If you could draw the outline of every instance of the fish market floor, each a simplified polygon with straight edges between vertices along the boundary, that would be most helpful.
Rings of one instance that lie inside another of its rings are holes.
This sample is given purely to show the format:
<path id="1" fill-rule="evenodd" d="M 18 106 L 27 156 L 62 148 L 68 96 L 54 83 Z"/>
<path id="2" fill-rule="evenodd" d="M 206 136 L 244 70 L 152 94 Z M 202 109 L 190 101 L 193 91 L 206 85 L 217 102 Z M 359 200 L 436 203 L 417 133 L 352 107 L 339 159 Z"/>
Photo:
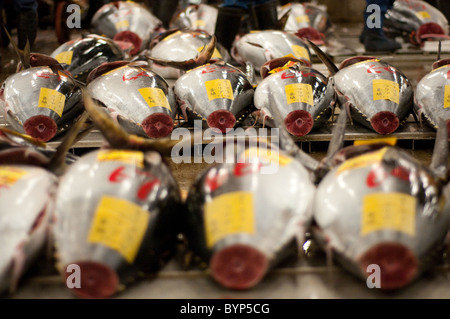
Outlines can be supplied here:
<path id="1" fill-rule="evenodd" d="M 442 256 L 441 261 L 430 271 L 423 275 L 414 283 L 398 291 L 387 293 L 375 288 L 369 289 L 364 282 L 354 277 L 335 264 L 327 264 L 325 255 L 315 245 L 314 241 L 308 239 L 294 260 L 287 261 L 272 271 L 254 288 L 243 291 L 235 291 L 224 288 L 218 284 L 210 277 L 208 272 L 191 266 L 186 267 L 182 249 L 158 274 L 150 278 L 144 278 L 113 297 L 119 299 L 214 299 L 218 298 L 249 299 L 349 299 L 357 298 L 374 299 L 388 298 L 401 299 L 450 299 L 450 276 L 449 259 L 446 253 Z M 69 299 L 76 298 L 66 286 L 62 278 L 54 271 L 52 259 L 47 257 L 39 260 L 35 267 L 30 270 L 21 282 L 15 293 L 2 297 L 6 299 Z M 431 63 L 436 59 L 436 54 L 410 48 L 405 44 L 404 49 L 392 56 L 383 57 L 404 71 L 414 85 L 431 69 Z M 360 29 L 360 25 L 338 25 L 336 31 L 339 36 L 335 41 L 341 46 L 329 51 L 337 63 L 350 56 L 364 53 L 357 39 Z M 205 168 L 208 164 L 176 164 L 171 165 L 184 193 L 186 193 L 195 176 Z M 39 31 L 34 51 L 49 54 L 58 46 L 54 32 L 52 28 Z M 14 71 L 17 59 L 10 45 L 7 49 L 0 49 L 1 59 L 0 65 L 1 69 L 0 78 L 1 82 Z M 411 151 L 412 155 L 429 164 L 432 145 L 425 142 L 419 147 Z M 325 153 L 325 149 L 313 144 L 311 154 L 320 159 Z M 316 67 L 327 72 L 321 63 L 316 62 Z M 78 33 L 73 33 L 72 38 L 77 37 Z"/>

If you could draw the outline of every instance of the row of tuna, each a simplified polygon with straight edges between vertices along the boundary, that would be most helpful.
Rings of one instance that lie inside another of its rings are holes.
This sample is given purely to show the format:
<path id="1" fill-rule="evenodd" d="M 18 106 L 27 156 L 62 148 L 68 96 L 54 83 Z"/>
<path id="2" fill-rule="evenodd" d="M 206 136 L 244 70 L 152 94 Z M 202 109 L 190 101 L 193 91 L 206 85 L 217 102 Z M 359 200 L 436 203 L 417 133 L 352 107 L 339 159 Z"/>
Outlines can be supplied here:
<path id="1" fill-rule="evenodd" d="M 152 140 L 127 133 L 95 102 L 87 91 L 83 91 L 84 113 L 55 150 L 37 140 L 2 126 L 1 132 L 0 179 L 0 235 L 3 243 L 0 258 L 0 287 L 3 295 L 13 294 L 20 286 L 20 279 L 48 246 L 54 254 L 55 268 L 70 291 L 80 298 L 108 298 L 116 296 L 147 276 L 157 274 L 175 256 L 181 243 L 185 248 L 186 258 L 191 255 L 216 283 L 228 289 L 243 290 L 255 288 L 270 272 L 288 258 L 297 257 L 309 231 L 325 253 L 329 253 L 345 269 L 363 280 L 368 280 L 368 266 L 378 265 L 380 271 L 376 286 L 385 290 L 402 289 L 412 284 L 442 258 L 450 225 L 450 198 L 448 136 L 447 129 L 438 129 L 431 166 L 424 166 L 403 149 L 384 141 L 343 147 L 348 115 L 344 108 L 338 118 L 327 155 L 321 162 L 315 160 L 297 146 L 283 125 L 278 143 L 262 139 L 241 139 L 215 144 L 216 155 L 222 152 L 223 160 L 212 165 L 198 175 L 185 198 L 181 196 L 180 188 L 166 160 L 175 147 L 190 148 L 196 138 L 173 140 L 166 138 Z M 77 157 L 67 152 L 75 142 L 94 127 L 100 129 L 109 144 Z"/>
<path id="2" fill-rule="evenodd" d="M 434 259 L 445 245 L 449 226 L 448 131 L 443 116 L 436 118 L 435 150 L 430 167 L 425 167 L 400 148 L 384 143 L 342 147 L 348 119 L 376 127 L 385 134 L 403 120 L 406 102 L 414 98 L 410 83 L 397 69 L 373 57 L 354 57 L 337 68 L 313 42 L 299 39 L 302 53 L 312 48 L 330 69 L 330 77 L 325 77 L 311 67 L 310 60 L 284 54 L 264 61 L 259 68 L 261 83 L 254 83 L 251 74 L 212 56 L 220 47 L 209 33 L 197 31 L 195 38 L 205 39 L 192 58 L 175 61 L 166 55 L 155 57 L 145 50 L 133 58 L 125 58 L 131 52 L 107 37 L 93 34 L 70 44 L 83 51 L 60 50 L 55 57 L 23 52 L 17 72 L 6 79 L 1 91 L 6 118 L 14 130 L 2 128 L 0 158 L 0 235 L 4 243 L 0 259 L 0 287 L 3 292 L 13 292 L 24 273 L 49 242 L 54 250 L 57 270 L 65 280 L 71 278 L 68 270 L 77 265 L 82 280 L 70 290 L 82 298 L 107 298 L 113 296 L 144 276 L 158 272 L 176 253 L 181 234 L 190 252 L 200 259 L 216 282 L 230 289 L 249 289 L 256 286 L 268 273 L 288 256 L 296 255 L 310 230 L 324 251 L 330 252 L 343 267 L 365 280 L 368 265 L 379 265 L 381 269 L 381 288 L 390 290 L 406 287 L 433 265 Z M 197 178 L 185 199 L 165 159 L 179 143 L 190 148 L 197 137 L 180 141 L 169 137 L 180 114 L 189 122 L 201 118 L 205 126 L 226 132 L 251 115 L 281 129 L 279 145 L 261 139 L 247 142 L 236 139 L 231 154 L 216 144 L 216 153 L 223 150 L 226 160 L 207 169 Z M 318 162 L 299 149 L 292 138 L 294 134 L 306 134 L 316 125 L 331 115 L 334 104 L 341 106 L 326 159 Z M 94 127 L 100 129 L 109 145 L 77 157 L 67 151 Z M 172 89 L 162 75 L 151 68 L 155 60 L 161 68 L 167 66 L 182 71 Z M 449 65 L 440 59 L 431 73 L 433 80 L 440 77 Z M 60 135 L 61 141 L 57 149 L 48 148 L 45 143 Z M 173 29 L 166 36 L 174 38 L 191 32 Z M 160 35 L 153 38 L 154 47 L 167 37 Z M 88 62 L 72 63 L 78 59 L 92 62 L 96 66 L 83 68 Z M 115 48 L 107 54 L 98 53 L 102 47 Z M 362 108 L 378 109 L 373 116 Z M 274 165 L 278 168 L 267 175 L 267 168 Z M 436 96 L 438 86 L 427 88 Z M 89 40 L 96 44 L 82 47 Z"/>
<path id="3" fill-rule="evenodd" d="M 328 123 L 336 105 L 347 107 L 352 121 L 380 134 L 396 133 L 412 114 L 421 122 L 436 130 L 440 118 L 444 118 L 449 128 L 448 83 L 449 59 L 441 59 L 433 65 L 433 70 L 418 83 L 415 92 L 407 77 L 399 69 L 375 57 L 364 56 L 348 58 L 337 67 L 314 42 L 288 31 L 266 30 L 251 32 L 242 36 L 235 43 L 231 55 L 206 31 L 197 29 L 173 29 L 155 34 L 133 55 L 122 40 L 135 29 L 148 30 L 140 25 L 142 19 L 149 23 L 153 22 L 140 13 L 152 14 L 134 2 L 117 2 L 103 8 L 96 14 L 102 17 L 113 15 L 133 16 L 138 21 L 125 23 L 130 30 L 124 30 L 121 36 L 108 32 L 107 23 L 100 24 L 107 29 L 70 41 L 60 46 L 48 57 L 33 53 L 30 58 L 32 69 L 22 65 L 22 69 L 3 83 L 0 94 L 4 102 L 6 119 L 15 129 L 47 142 L 66 131 L 82 112 L 80 88 L 85 86 L 110 114 L 119 123 L 130 133 L 151 138 L 167 137 L 177 126 L 192 126 L 195 119 L 203 120 L 204 126 L 214 128 L 224 133 L 235 127 L 254 124 L 274 127 L 273 108 L 279 112 L 292 136 L 303 136 Z M 330 73 L 327 77 L 312 66 L 310 47 L 329 68 Z M 274 94 L 276 103 L 269 105 L 267 96 Z M 167 79 L 176 79 L 173 86 L 168 85 Z M 238 64 L 231 64 L 232 55 Z"/>

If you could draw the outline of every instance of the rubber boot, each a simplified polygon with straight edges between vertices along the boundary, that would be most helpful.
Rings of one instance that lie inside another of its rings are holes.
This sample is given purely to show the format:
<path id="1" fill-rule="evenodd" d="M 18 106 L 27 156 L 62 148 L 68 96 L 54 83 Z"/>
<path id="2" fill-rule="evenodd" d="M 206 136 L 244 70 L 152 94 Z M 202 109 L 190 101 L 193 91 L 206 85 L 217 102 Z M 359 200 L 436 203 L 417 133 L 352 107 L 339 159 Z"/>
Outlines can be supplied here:
<path id="1" fill-rule="evenodd" d="M 31 10 L 18 13 L 18 18 L 17 32 L 18 36 L 18 43 L 19 49 L 24 49 L 25 46 L 28 40 L 30 47 L 31 51 L 32 50 L 36 38 L 38 25 L 38 15 L 36 11 Z"/>
<path id="2" fill-rule="evenodd" d="M 254 20 L 254 26 L 255 30 L 264 30 L 277 29 L 278 25 L 277 0 L 272 0 L 261 4 L 252 6 L 251 9 L 253 13 Z"/>
<path id="3" fill-rule="evenodd" d="M 163 25 L 164 28 L 168 29 L 170 24 L 170 22 L 178 8 L 179 0 L 163 0 L 165 1 L 160 1 L 160 3 L 158 6 L 156 14 L 158 18 L 162 21 Z"/>
<path id="4" fill-rule="evenodd" d="M 385 34 L 383 30 L 384 21 L 387 8 L 382 8 L 380 15 L 380 26 L 371 28 L 368 27 L 368 21 L 370 14 L 366 10 L 364 13 L 364 28 L 360 36 L 360 40 L 364 45 L 365 51 L 370 52 L 393 52 L 401 48 L 401 44 L 393 40 L 388 38 Z"/>
<path id="5" fill-rule="evenodd" d="M 243 16 L 244 18 L 245 11 L 244 9 L 235 7 L 218 7 L 218 13 L 214 33 L 218 42 L 226 49 L 230 52 L 236 36 L 240 29 Z"/>

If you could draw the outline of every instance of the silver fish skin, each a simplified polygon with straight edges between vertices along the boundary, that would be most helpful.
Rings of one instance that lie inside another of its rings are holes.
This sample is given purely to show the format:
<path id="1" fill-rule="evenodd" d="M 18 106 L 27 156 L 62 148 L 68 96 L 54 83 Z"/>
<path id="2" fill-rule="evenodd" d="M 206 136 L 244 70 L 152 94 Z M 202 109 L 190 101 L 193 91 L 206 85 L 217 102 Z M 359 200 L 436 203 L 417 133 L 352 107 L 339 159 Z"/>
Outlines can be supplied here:
<path id="1" fill-rule="evenodd" d="M 9 76 L 2 85 L 0 97 L 4 102 L 5 117 L 8 123 L 16 130 L 46 142 L 67 131 L 82 112 L 83 106 L 81 99 L 81 92 L 77 83 L 69 76 L 61 71 L 57 71 L 47 66 L 42 66 L 25 69 Z"/>
<path id="2" fill-rule="evenodd" d="M 191 250 L 209 267 L 212 278 L 226 288 L 236 290 L 250 289 L 255 286 L 275 267 L 290 257 L 297 258 L 298 247 L 303 245 L 305 233 L 312 219 L 311 209 L 316 189 L 314 184 L 310 181 L 307 171 L 301 163 L 278 149 L 272 145 L 265 146 L 263 142 L 254 141 L 245 147 L 241 145 L 231 156 L 225 151 L 224 161 L 216 163 L 199 175 L 189 191 L 186 201 L 187 209 L 185 233 Z"/>
<path id="3" fill-rule="evenodd" d="M 109 113 L 128 133 L 146 137 L 150 137 L 155 138 L 169 135 L 173 128 L 173 120 L 176 113 L 174 96 L 172 90 L 167 82 L 163 77 L 151 70 L 146 63 L 139 65 L 127 64 L 111 70 L 93 79 L 87 86 L 87 90 L 93 99 L 97 100 L 105 106 Z"/>
<path id="4" fill-rule="evenodd" d="M 210 34 L 214 34 L 215 30 L 215 26 L 217 18 L 218 12 L 218 8 L 214 6 L 203 3 L 198 4 L 189 4 L 170 21 L 170 29 L 174 28 L 177 29 L 189 29 L 194 30 L 199 29 L 204 30 Z"/>
<path id="5" fill-rule="evenodd" d="M 431 72 L 422 77 L 420 81 L 417 84 L 414 94 L 414 110 L 419 117 L 427 125 L 435 130 L 438 128 L 440 118 L 444 119 L 450 132 L 450 96 L 448 95 L 447 88 L 450 87 L 450 67 L 449 60 L 442 61 L 443 65 L 438 62 L 439 67 L 434 68 Z"/>
<path id="6" fill-rule="evenodd" d="M 376 58 L 366 57 L 352 57 L 342 62 L 338 72 L 330 78 L 341 102 L 341 106 L 349 107 L 352 120 L 380 134 L 389 134 L 395 132 L 411 113 L 413 109 L 413 104 L 414 94 L 412 85 L 409 79 L 398 69 L 386 62 Z"/>
<path id="7" fill-rule="evenodd" d="M 29 270 L 33 263 L 44 251 L 50 240 L 50 225 L 54 212 L 54 204 L 58 183 L 57 177 L 43 168 L 26 165 L 0 165 L 0 239 L 2 244 L 0 248 L 0 295 L 8 295 L 14 293 L 20 285 L 20 281 L 25 273 Z"/>
<path id="8" fill-rule="evenodd" d="M 409 42 L 418 46 L 422 46 L 428 37 L 421 38 L 425 35 L 432 36 L 440 36 L 448 40 L 449 30 L 449 24 L 445 15 L 438 9 L 425 1 L 417 0 L 396 0 L 392 8 L 387 11 L 384 24 L 386 31 L 394 36 L 403 36 L 407 42 Z"/>
<path id="9" fill-rule="evenodd" d="M 328 14 L 324 8 L 314 3 L 299 3 L 291 2 L 282 6 L 278 6 L 278 18 L 281 18 L 286 12 L 291 11 L 285 25 L 284 30 L 285 31 L 297 32 L 299 29 L 308 28 L 313 28 L 319 32 L 325 35 L 332 29 L 333 25 Z"/>
<path id="10" fill-rule="evenodd" d="M 66 70 L 72 75 L 74 79 L 81 81 L 85 84 L 89 73 L 94 69 L 103 63 L 121 60 L 125 58 L 125 53 L 119 46 L 119 45 L 109 38 L 104 37 L 94 34 L 90 34 L 80 38 L 71 40 L 62 44 L 51 53 L 51 57 L 55 58 L 63 67 Z"/>
<path id="11" fill-rule="evenodd" d="M 69 278 L 71 274 L 68 267 L 72 265 L 80 267 L 80 287 L 69 287 L 75 295 L 84 298 L 110 298 L 140 279 L 143 275 L 157 272 L 172 256 L 180 230 L 178 214 L 182 211 L 180 190 L 169 168 L 158 153 L 110 149 L 99 149 L 84 155 L 66 171 L 60 180 L 55 211 L 55 219 L 52 228 L 54 234 L 57 262 L 57 269 L 63 277 Z"/>
<path id="12" fill-rule="evenodd" d="M 130 41 L 136 47 L 131 51 L 131 55 L 135 55 L 146 47 L 151 39 L 154 33 L 162 30 L 162 21 L 156 17 L 153 13 L 140 3 L 129 1 L 115 1 L 104 5 L 92 16 L 90 27 L 90 33 L 102 35 L 115 40 Z"/>
<path id="13" fill-rule="evenodd" d="M 248 115 L 253 103 L 254 89 L 247 77 L 240 69 L 229 64 L 217 62 L 204 65 L 189 71 L 176 80 L 173 87 L 174 92 L 180 112 L 186 121 L 192 121 L 196 119 L 202 119 L 205 127 L 213 127 L 218 129 L 223 132 L 236 126 Z M 219 116 L 221 113 L 223 117 Z"/>
<path id="14" fill-rule="evenodd" d="M 311 65 L 311 56 L 309 48 L 305 42 L 295 35 L 287 31 L 275 30 L 257 30 L 236 38 L 231 50 L 231 56 L 239 63 L 243 65 L 250 63 L 258 72 L 264 63 L 272 59 L 279 58 L 289 55 L 292 55 L 296 58 L 303 61 L 309 65 Z"/>
<path id="15" fill-rule="evenodd" d="M 203 48 L 210 43 L 212 35 L 202 30 L 197 30 L 181 29 L 177 30 L 169 31 L 165 37 L 164 33 L 160 38 L 154 38 L 148 50 L 147 50 L 150 57 L 177 62 L 183 62 L 190 59 L 195 59 Z M 184 72 L 174 67 L 165 66 L 155 63 L 151 63 L 151 69 L 166 79 L 178 79 Z M 228 52 L 220 44 L 216 44 L 216 47 L 212 55 L 211 60 L 216 61 L 230 62 L 231 58 Z"/>
<path id="16" fill-rule="evenodd" d="M 272 74 L 261 80 L 255 89 L 254 100 L 255 107 L 263 112 L 263 117 L 267 116 L 268 124 L 274 126 L 273 118 L 276 114 L 280 114 L 289 132 L 296 136 L 303 136 L 307 134 L 311 131 L 324 125 L 332 115 L 335 99 L 334 90 L 331 83 L 323 74 L 313 68 L 297 64 L 294 66 Z M 278 112 L 273 115 L 272 108 L 278 108 Z M 271 94 L 273 96 L 273 100 L 268 99 Z"/>
<path id="17" fill-rule="evenodd" d="M 376 145 L 367 149 L 352 146 L 338 154 L 339 160 L 335 162 L 335 166 L 321 181 L 317 188 L 314 206 L 314 222 L 312 233 L 324 251 L 330 252 L 342 267 L 364 281 L 372 274 L 374 265 L 380 267 L 378 287 L 385 290 L 397 290 L 408 286 L 423 274 L 437 259 L 449 230 L 450 216 L 448 191 L 443 193 L 442 185 L 431 171 L 418 162 L 405 151 L 392 145 Z"/>

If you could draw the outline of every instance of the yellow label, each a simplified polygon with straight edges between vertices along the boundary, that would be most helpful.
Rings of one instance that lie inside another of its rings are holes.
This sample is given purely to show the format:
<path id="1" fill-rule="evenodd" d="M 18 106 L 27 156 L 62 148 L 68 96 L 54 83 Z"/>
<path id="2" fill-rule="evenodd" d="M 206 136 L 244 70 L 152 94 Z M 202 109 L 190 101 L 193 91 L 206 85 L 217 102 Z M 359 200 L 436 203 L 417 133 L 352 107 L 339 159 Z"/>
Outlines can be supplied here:
<path id="1" fill-rule="evenodd" d="M 380 60 L 378 59 L 370 59 L 368 60 L 360 61 L 353 64 L 351 65 L 365 64 L 363 63 L 374 62 L 380 62 Z"/>
<path id="2" fill-rule="evenodd" d="M 445 85 L 444 98 L 444 108 L 450 107 L 450 85 Z"/>
<path id="3" fill-rule="evenodd" d="M 312 86 L 310 84 L 304 83 L 294 83 L 285 86 L 285 89 L 287 104 L 298 103 L 306 103 L 312 106 L 314 106 Z"/>
<path id="4" fill-rule="evenodd" d="M 0 169 L 0 185 L 5 186 L 11 186 L 14 184 L 25 175 L 27 174 L 27 172 L 23 170 L 16 168 L 12 166 L 2 166 Z"/>
<path id="5" fill-rule="evenodd" d="M 66 52 L 62 52 L 56 55 L 55 58 L 59 63 L 64 64 L 70 65 L 72 61 L 73 53 L 73 51 L 64 51 Z"/>
<path id="6" fill-rule="evenodd" d="M 427 19 L 431 18 L 431 15 L 426 11 L 418 11 L 420 12 L 416 12 L 416 16 L 420 19 Z"/>
<path id="7" fill-rule="evenodd" d="M 47 88 L 41 88 L 39 97 L 38 106 L 39 107 L 47 108 L 52 110 L 58 114 L 61 118 L 65 103 L 65 95 L 55 90 Z"/>
<path id="8" fill-rule="evenodd" d="M 248 192 L 233 192 L 218 196 L 205 205 L 205 230 L 207 246 L 211 248 L 219 241 L 226 236 L 241 233 L 253 234 L 255 230 L 254 219 L 254 212 L 253 195 Z"/>
<path id="9" fill-rule="evenodd" d="M 399 104 L 399 94 L 400 92 L 398 83 L 389 80 L 381 79 L 374 79 L 373 82 L 373 99 L 374 101 L 379 100 L 389 100 L 398 104 Z"/>
<path id="10" fill-rule="evenodd" d="M 126 259 L 128 263 L 133 263 L 147 228 L 150 216 L 149 212 L 143 209 L 139 206 L 135 204 L 122 199 L 104 196 L 101 200 L 97 208 L 88 237 L 88 241 L 92 243 L 97 243 L 105 245 L 121 254 Z"/>
<path id="11" fill-rule="evenodd" d="M 231 82 L 229 80 L 223 79 L 218 79 L 214 80 L 206 81 L 205 84 L 206 89 L 209 100 L 211 100 L 219 98 L 226 98 L 232 100 L 234 99 L 233 91 L 231 86 Z"/>
<path id="12" fill-rule="evenodd" d="M 214 48 L 213 54 L 212 54 L 211 58 L 222 59 L 222 55 L 220 53 L 217 48 Z M 201 47 L 196 49 L 198 50 L 196 51 L 201 52 L 203 48 L 203 47 Z"/>
<path id="13" fill-rule="evenodd" d="M 412 236 L 415 236 L 415 222 L 416 198 L 408 194 L 400 193 L 376 193 L 374 194 L 366 195 L 363 200 L 361 227 L 361 235 L 366 235 L 373 232 L 385 229 L 390 229 L 402 232 Z"/>
<path id="14" fill-rule="evenodd" d="M 105 76 L 113 72 L 117 71 L 121 69 L 127 68 L 129 66 L 125 65 L 120 67 L 119 67 L 111 70 L 102 74 L 102 76 Z"/>
<path id="15" fill-rule="evenodd" d="M 129 21 L 127 20 L 121 20 L 115 23 L 116 30 L 117 29 L 121 29 L 130 27 L 129 26 Z"/>
<path id="16" fill-rule="evenodd" d="M 101 150 L 98 152 L 97 159 L 99 162 L 106 161 L 117 161 L 137 166 L 138 167 L 143 167 L 144 159 L 144 155 L 141 151 L 121 150 Z"/>
<path id="17" fill-rule="evenodd" d="M 205 27 L 206 23 L 204 20 L 195 20 L 193 24 L 194 27 L 197 28 L 201 28 Z"/>
<path id="18" fill-rule="evenodd" d="M 251 147 L 244 152 L 245 159 L 249 159 L 253 157 L 258 157 L 263 163 L 264 164 L 277 164 L 281 166 L 284 166 L 292 162 L 292 158 L 289 157 L 279 153 L 277 150 L 274 150 L 266 148 Z"/>
<path id="19" fill-rule="evenodd" d="M 310 21 L 309 16 L 305 15 L 300 15 L 302 16 L 297 16 L 295 17 L 295 21 L 298 23 L 308 23 L 309 25 Z"/>
<path id="20" fill-rule="evenodd" d="M 308 60 L 310 60 L 310 57 L 307 49 L 299 45 L 292 45 L 291 48 L 293 51 L 295 57 L 298 58 L 305 58 Z"/>
<path id="21" fill-rule="evenodd" d="M 158 88 L 140 88 L 142 89 L 138 89 L 138 90 L 141 95 L 145 100 L 149 107 L 162 107 L 166 108 L 170 111 L 171 111 L 171 107 L 170 106 L 167 98 L 162 89 Z"/>
<path id="22" fill-rule="evenodd" d="M 168 40 L 173 37 L 177 35 L 181 34 L 181 31 L 177 31 L 167 36 L 162 40 L 165 40 L 163 41 Z"/>
<path id="23" fill-rule="evenodd" d="M 356 145 L 361 145 L 372 144 L 382 142 L 386 143 L 390 145 L 396 145 L 397 139 L 396 137 L 388 137 L 384 138 L 378 138 L 367 140 L 355 140 L 353 144 Z"/>
<path id="24" fill-rule="evenodd" d="M 382 149 L 355 157 L 347 160 L 340 165 L 335 174 L 339 174 L 346 170 L 354 169 L 368 166 L 376 163 L 380 163 L 381 162 L 384 155 L 388 149 L 387 147 L 382 148 Z"/>

